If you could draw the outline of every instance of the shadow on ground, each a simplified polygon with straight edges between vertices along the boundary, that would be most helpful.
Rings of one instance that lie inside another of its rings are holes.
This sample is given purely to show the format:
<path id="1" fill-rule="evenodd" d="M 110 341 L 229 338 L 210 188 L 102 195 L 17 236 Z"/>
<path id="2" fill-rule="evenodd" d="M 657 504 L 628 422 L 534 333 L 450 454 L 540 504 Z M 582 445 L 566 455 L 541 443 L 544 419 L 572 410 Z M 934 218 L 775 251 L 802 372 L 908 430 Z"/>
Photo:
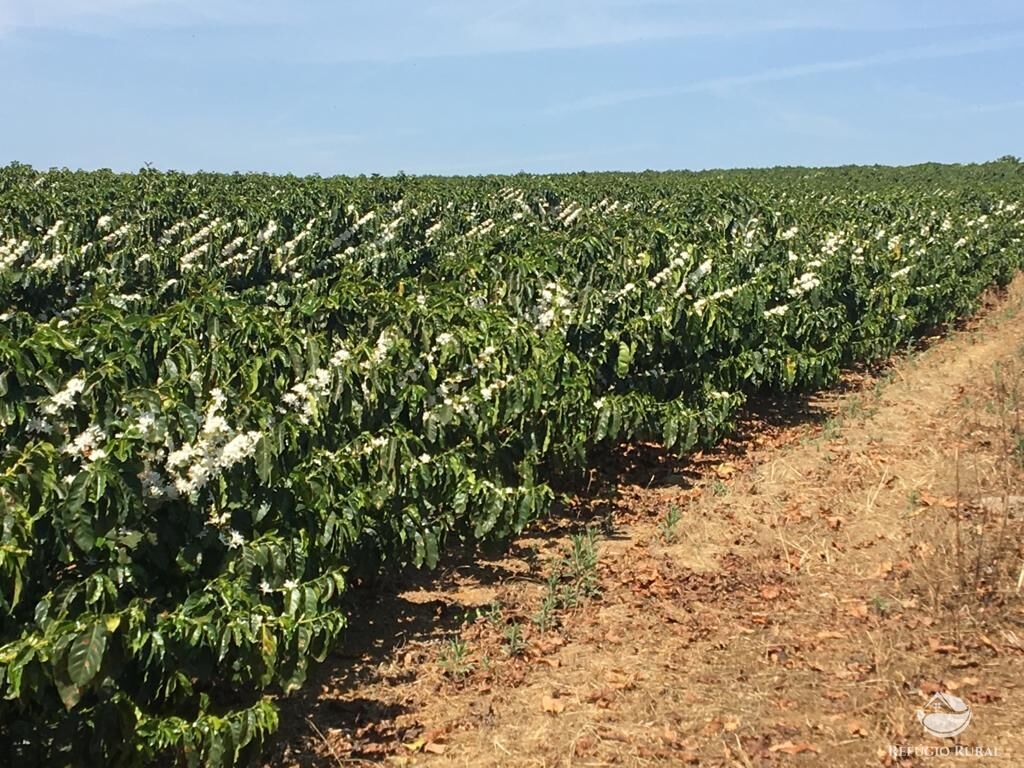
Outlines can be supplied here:
<path id="1" fill-rule="evenodd" d="M 740 461 L 749 450 L 753 436 L 822 423 L 832 414 L 816 394 L 781 397 L 755 397 L 738 413 L 735 432 L 713 449 L 677 456 L 655 444 L 624 444 L 595 452 L 590 470 L 576 478 L 562 478 L 555 489 L 559 499 L 545 519 L 538 521 L 526 534 L 499 549 L 484 551 L 463 548 L 447 552 L 435 571 L 409 569 L 351 589 L 347 609 L 349 627 L 342 644 L 324 662 L 313 669 L 304 688 L 281 701 L 281 726 L 266 765 L 318 765 L 324 752 L 345 754 L 345 762 L 381 760 L 398 742 L 409 743 L 421 735 L 421 727 L 396 728 L 395 719 L 408 711 L 405 707 L 367 698 L 349 698 L 353 690 L 366 690 L 379 682 L 398 683 L 416 674 L 415 664 L 395 664 L 405 655 L 423 654 L 422 647 L 454 637 L 468 617 L 465 607 L 440 599 L 410 599 L 410 595 L 457 592 L 461 583 L 494 586 L 524 575 L 507 569 L 509 559 L 524 561 L 532 573 L 540 573 L 536 560 L 538 543 L 559 541 L 596 526 L 604 539 L 616 539 L 614 512 L 625 487 L 694 489 L 710 467 L 725 461 Z M 858 387 L 859 380 L 842 382 L 839 392 Z"/>

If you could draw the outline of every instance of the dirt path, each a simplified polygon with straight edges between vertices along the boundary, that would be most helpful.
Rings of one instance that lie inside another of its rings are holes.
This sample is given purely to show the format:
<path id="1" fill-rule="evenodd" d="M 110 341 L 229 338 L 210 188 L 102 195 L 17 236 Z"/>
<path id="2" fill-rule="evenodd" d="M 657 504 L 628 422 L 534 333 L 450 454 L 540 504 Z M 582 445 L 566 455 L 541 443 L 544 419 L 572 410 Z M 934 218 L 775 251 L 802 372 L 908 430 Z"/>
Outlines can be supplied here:
<path id="1" fill-rule="evenodd" d="M 518 542 L 502 558 L 450 567 L 440 578 L 368 601 L 355 623 L 376 622 L 320 673 L 312 695 L 284 704 L 285 741 L 272 764 L 345 765 L 382 761 L 389 764 L 479 766 L 1024 765 L 1024 605 L 1020 585 L 1024 539 L 1024 444 L 1021 429 L 1024 393 L 1024 280 L 1019 279 L 977 322 L 895 363 L 881 377 L 852 377 L 845 392 L 820 400 L 767 408 L 745 425 L 746 438 L 682 462 L 637 445 L 594 473 L 593 484 L 565 515 Z M 971 725 L 954 741 L 928 737 L 915 715 L 940 690 L 960 697 L 972 707 Z M 934 754 L 958 746 L 971 756 Z"/>

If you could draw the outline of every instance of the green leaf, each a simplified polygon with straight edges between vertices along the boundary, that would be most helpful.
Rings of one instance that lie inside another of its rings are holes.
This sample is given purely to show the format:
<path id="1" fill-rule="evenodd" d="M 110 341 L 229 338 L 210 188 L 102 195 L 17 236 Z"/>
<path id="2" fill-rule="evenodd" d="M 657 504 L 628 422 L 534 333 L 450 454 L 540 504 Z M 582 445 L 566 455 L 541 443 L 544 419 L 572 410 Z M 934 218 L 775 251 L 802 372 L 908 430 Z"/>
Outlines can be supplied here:
<path id="1" fill-rule="evenodd" d="M 250 396 L 257 392 L 259 388 L 259 371 L 261 366 L 257 361 L 257 364 L 251 366 L 245 371 L 246 379 L 246 394 Z"/>
<path id="2" fill-rule="evenodd" d="M 89 472 L 83 470 L 76 475 L 72 482 L 67 495 L 67 507 L 70 512 L 77 512 L 82 509 L 87 498 L 87 491 L 89 482 L 91 478 Z"/>
<path id="3" fill-rule="evenodd" d="M 225 743 L 220 732 L 213 730 L 209 735 L 209 740 L 205 757 L 205 765 L 209 768 L 221 768 L 225 763 Z"/>
<path id="4" fill-rule="evenodd" d="M 273 447 L 268 436 L 262 436 L 257 443 L 255 454 L 255 460 L 257 473 L 258 477 L 262 483 L 267 484 L 270 482 L 274 458 Z"/>
<path id="5" fill-rule="evenodd" d="M 67 670 L 71 681 L 80 687 L 86 686 L 97 674 L 101 665 L 106 646 L 108 630 L 104 621 L 98 621 L 76 638 L 69 647 Z"/>
<path id="6" fill-rule="evenodd" d="M 95 481 L 96 489 L 94 498 L 98 500 L 102 499 L 106 488 L 106 479 L 105 472 L 101 467 L 98 471 L 92 473 Z"/>
<path id="7" fill-rule="evenodd" d="M 73 523 L 72 530 L 72 535 L 75 542 L 82 551 L 86 553 L 90 552 L 94 548 L 96 541 L 96 534 L 88 520 L 80 518 Z"/>
<path id="8" fill-rule="evenodd" d="M 623 378 L 629 371 L 633 357 L 633 352 L 630 347 L 626 342 L 620 342 L 619 345 L 616 366 L 616 375 Z"/>
<path id="9" fill-rule="evenodd" d="M 600 408 L 597 425 L 594 437 L 595 441 L 600 441 L 609 435 L 609 427 L 611 415 L 611 405 L 606 402 Z"/>
<path id="10" fill-rule="evenodd" d="M 34 619 L 38 627 L 43 627 L 47 621 L 49 615 L 50 603 L 49 599 L 43 598 L 36 605 L 34 613 Z"/>
<path id="11" fill-rule="evenodd" d="M 425 561 L 428 568 L 435 568 L 439 560 L 439 551 L 437 538 L 431 530 L 426 530 L 423 537 L 425 545 Z"/>
<path id="12" fill-rule="evenodd" d="M 309 629 L 306 625 L 299 625 L 296 631 L 296 649 L 299 654 L 305 656 L 308 652 L 311 640 L 311 633 Z"/>
<path id="13" fill-rule="evenodd" d="M 268 503 L 263 503 L 255 506 L 256 508 L 253 514 L 253 524 L 255 525 L 261 522 L 271 509 L 271 505 Z"/>
<path id="14" fill-rule="evenodd" d="M 287 679 L 284 681 L 283 686 L 285 693 L 289 693 L 302 686 L 306 679 L 308 663 L 304 657 L 298 657 L 295 661 L 294 667 Z"/>
<path id="15" fill-rule="evenodd" d="M 301 593 L 297 587 L 288 590 L 286 601 L 286 614 L 294 618 L 298 614 L 301 601 Z"/>

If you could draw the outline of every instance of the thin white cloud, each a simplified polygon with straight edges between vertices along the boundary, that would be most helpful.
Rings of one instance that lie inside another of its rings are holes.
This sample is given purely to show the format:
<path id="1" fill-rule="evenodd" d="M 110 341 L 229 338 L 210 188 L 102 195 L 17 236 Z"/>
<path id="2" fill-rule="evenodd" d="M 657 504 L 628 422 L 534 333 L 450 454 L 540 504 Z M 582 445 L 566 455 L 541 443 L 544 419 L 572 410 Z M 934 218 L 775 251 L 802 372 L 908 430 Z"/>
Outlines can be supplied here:
<path id="1" fill-rule="evenodd" d="M 233 25 L 266 23 L 276 17 L 266 14 L 271 8 L 267 2 L 245 2 L 241 0 L 221 0 L 206 2 L 199 0 L 0 0 L 0 34 L 8 34 L 21 30 L 51 30 L 100 34 L 110 34 L 138 28 L 169 28 L 196 25 Z"/>
<path id="2" fill-rule="evenodd" d="M 411 0 L 377 0 L 372 4 L 332 12 L 334 27 L 350 30 L 342 42 L 314 32 L 296 54 L 301 58 L 324 62 L 359 61 L 394 63 L 445 57 L 469 57 L 549 51 L 564 51 L 674 39 L 715 38 L 799 29 L 817 29 L 824 23 L 819 14 L 779 11 L 768 14 L 752 6 L 749 14 L 707 7 L 688 10 L 692 0 L 686 6 L 640 0 L 630 3 L 614 0 L 511 0 L 503 4 L 486 4 L 476 0 L 438 0 L 418 3 Z M 323 11 L 309 11 L 298 6 L 291 21 L 293 29 L 329 29 Z M 748 6 L 754 0 L 730 0 L 730 4 Z"/>
<path id="3" fill-rule="evenodd" d="M 140 28 L 170 28 L 201 25 L 232 27 L 272 24 L 284 33 L 285 51 L 292 57 L 315 60 L 400 62 L 424 58 L 488 55 L 576 49 L 674 39 L 710 38 L 841 27 L 851 22 L 848 15 L 806 0 L 791 0 L 780 7 L 754 0 L 676 0 L 516 0 L 488 5 L 477 0 L 375 0 L 369 3 L 297 3 L 286 0 L 0 0 L 0 33 L 28 29 L 111 35 Z"/>
<path id="4" fill-rule="evenodd" d="M 921 120 L 931 120 L 969 117 L 970 116 L 994 114 L 1024 110 L 1024 97 L 997 102 L 981 103 L 965 103 L 957 99 L 948 99 L 934 107 L 930 105 L 914 111 L 914 116 Z"/>
<path id="5" fill-rule="evenodd" d="M 855 58 L 819 62 L 764 70 L 743 75 L 710 78 L 677 86 L 613 91 L 558 104 L 548 108 L 544 113 L 552 115 L 572 113 L 619 106 L 630 103 L 700 92 L 727 92 L 739 87 L 763 83 L 793 80 L 824 74 L 864 69 L 908 62 L 959 57 L 1020 47 L 1024 42 L 1024 35 L 1016 34 L 977 39 L 953 44 L 920 46 L 896 50 Z"/>
<path id="6" fill-rule="evenodd" d="M 966 106 L 963 111 L 979 114 L 985 114 L 1024 109 L 1024 99 L 1018 99 L 1001 102 Z"/>
<path id="7" fill-rule="evenodd" d="M 374 0 L 365 3 L 320 1 L 302 3 L 286 0 L 0 0 L 0 33 L 31 29 L 116 36 L 139 29 L 197 27 L 224 29 L 264 26 L 268 32 L 253 48 L 234 47 L 231 54 L 319 62 L 364 61 L 394 63 L 426 58 L 476 56 L 578 49 L 671 40 L 714 39 L 770 35 L 785 31 L 834 30 L 857 31 L 950 28 L 1024 20 L 1024 8 L 999 0 L 982 8 L 940 0 L 865 0 L 823 3 L 818 0 L 559 0 L 507 0 L 503 3 L 488 3 L 477 0 Z"/>
<path id="8" fill-rule="evenodd" d="M 364 134 L 350 133 L 333 133 L 303 134 L 289 134 L 274 144 L 283 145 L 290 148 L 315 148 L 320 149 L 364 143 L 368 137 Z"/>
<path id="9" fill-rule="evenodd" d="M 797 106 L 781 101 L 777 98 L 771 98 L 761 95 L 755 91 L 745 89 L 736 93 L 738 100 L 745 104 L 757 117 L 759 123 L 762 119 L 776 124 L 783 128 L 791 135 L 800 135 L 812 138 L 821 138 L 831 141 L 852 137 L 855 132 L 851 125 L 840 118 L 814 110 L 808 109 L 801 105 Z"/>
<path id="10" fill-rule="evenodd" d="M 563 0 L 554 3 L 525 0 L 477 18 L 471 12 L 460 14 L 462 19 L 461 45 L 469 52 L 517 52 L 582 48 L 672 39 L 720 37 L 818 27 L 824 22 L 816 15 L 786 13 L 733 15 L 727 11 L 712 14 L 668 12 L 651 3 L 624 3 L 613 0 Z"/>
<path id="11" fill-rule="evenodd" d="M 489 12 L 481 12 L 487 6 L 479 0 L 438 0 L 426 6 L 428 19 L 443 22 L 434 41 L 413 42 L 406 50 L 406 56 L 415 57 L 418 51 L 440 49 L 444 54 L 517 52 L 547 49 L 569 49 L 672 39 L 749 36 L 799 30 L 888 31 L 932 30 L 943 28 L 963 29 L 978 24 L 1005 24 L 1014 19 L 1024 20 L 1024 9 L 1005 2 L 982 8 L 941 0 L 858 0 L 854 2 L 805 0 L 514 0 L 494 4 Z M 377 0 L 384 4 L 408 5 L 407 0 Z"/>

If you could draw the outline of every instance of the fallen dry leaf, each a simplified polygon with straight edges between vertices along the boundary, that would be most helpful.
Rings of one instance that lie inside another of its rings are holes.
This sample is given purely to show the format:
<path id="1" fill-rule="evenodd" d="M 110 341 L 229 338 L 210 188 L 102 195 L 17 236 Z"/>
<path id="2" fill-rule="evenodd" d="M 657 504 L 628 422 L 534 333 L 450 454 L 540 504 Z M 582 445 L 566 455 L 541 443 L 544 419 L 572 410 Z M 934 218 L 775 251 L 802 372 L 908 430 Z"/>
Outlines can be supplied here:
<path id="1" fill-rule="evenodd" d="M 605 640 L 612 644 L 618 644 L 623 642 L 625 638 L 615 629 L 613 628 L 608 630 L 605 634 Z"/>
<path id="2" fill-rule="evenodd" d="M 601 707 L 607 709 L 617 696 L 615 689 L 606 686 L 591 692 L 584 700 L 588 703 L 596 704 Z"/>
<path id="3" fill-rule="evenodd" d="M 445 728 L 434 728 L 424 732 L 421 737 L 426 743 L 443 741 L 447 735 L 449 729 Z"/>
<path id="4" fill-rule="evenodd" d="M 566 705 L 564 701 L 554 696 L 544 695 L 542 698 L 542 708 L 545 713 L 558 714 L 564 711 Z"/>
<path id="5" fill-rule="evenodd" d="M 954 653 L 958 651 L 957 646 L 942 643 L 940 639 L 933 636 L 934 637 L 929 637 L 928 641 L 929 647 L 932 652 L 941 654 L 948 653 Z"/>
<path id="6" fill-rule="evenodd" d="M 848 722 L 847 727 L 848 732 L 851 736 L 866 737 L 869 735 L 869 730 L 867 726 L 864 722 L 857 720 Z"/>
<path id="7" fill-rule="evenodd" d="M 954 509 L 957 505 L 954 499 L 947 497 L 937 497 L 927 492 L 921 492 L 918 497 L 922 506 L 938 506 L 950 509 Z"/>
<path id="8" fill-rule="evenodd" d="M 573 747 L 573 752 L 576 757 L 585 757 L 591 753 L 597 745 L 597 740 L 590 736 L 584 735 L 575 740 Z"/>
<path id="9" fill-rule="evenodd" d="M 983 704 L 1002 701 L 1003 699 L 1003 695 L 994 689 L 979 689 L 970 694 L 971 701 L 978 704 Z"/>
<path id="10" fill-rule="evenodd" d="M 714 718 L 707 722 L 702 729 L 702 733 L 711 736 L 718 734 L 722 731 L 723 727 L 721 720 Z"/>
<path id="11" fill-rule="evenodd" d="M 547 652 L 565 645 L 565 640 L 559 635 L 548 635 L 540 641 L 539 646 L 543 652 Z"/>
<path id="12" fill-rule="evenodd" d="M 605 678 L 609 685 L 614 688 L 620 690 L 631 689 L 634 685 L 634 680 L 629 676 L 621 672 L 614 670 L 610 670 L 605 673 Z"/>
<path id="13" fill-rule="evenodd" d="M 769 747 L 769 752 L 779 752 L 790 755 L 794 755 L 806 752 L 816 753 L 820 753 L 819 748 L 808 742 L 797 742 L 787 741 Z"/>
<path id="14" fill-rule="evenodd" d="M 864 618 L 868 617 L 870 611 L 868 605 L 865 603 L 861 603 L 850 607 L 847 611 L 849 615 L 855 618 Z"/>

